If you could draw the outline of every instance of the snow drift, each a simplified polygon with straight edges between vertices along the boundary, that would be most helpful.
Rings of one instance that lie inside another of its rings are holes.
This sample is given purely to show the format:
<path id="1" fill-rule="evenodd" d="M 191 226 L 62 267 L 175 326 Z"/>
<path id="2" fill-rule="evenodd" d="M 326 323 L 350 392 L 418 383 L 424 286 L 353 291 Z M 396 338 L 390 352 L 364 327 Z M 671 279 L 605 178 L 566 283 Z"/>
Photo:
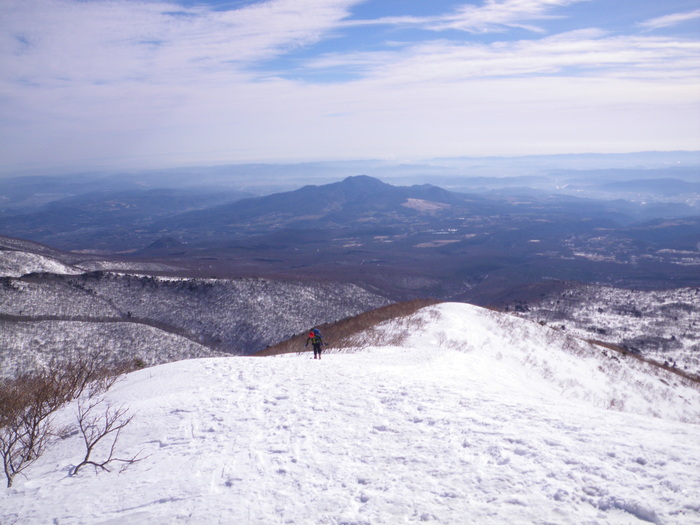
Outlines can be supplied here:
<path id="1" fill-rule="evenodd" d="M 129 406 L 136 416 L 121 436 L 119 447 L 124 456 L 139 454 L 143 459 L 123 472 L 68 474 L 81 457 L 77 434 L 56 442 L 13 488 L 0 491 L 0 523 L 116 524 L 207 523 L 288 524 L 502 523 L 613 524 L 639 523 L 676 524 L 700 523 L 698 417 L 700 392 L 668 375 L 654 375 L 546 327 L 464 304 L 444 304 L 422 310 L 412 317 L 389 322 L 364 335 L 377 343 L 354 353 L 327 353 L 321 361 L 310 360 L 307 353 L 270 358 L 234 357 L 182 361 L 132 373 L 110 392 L 113 402 Z M 59 414 L 60 422 L 69 423 L 75 407 L 69 406 Z"/>

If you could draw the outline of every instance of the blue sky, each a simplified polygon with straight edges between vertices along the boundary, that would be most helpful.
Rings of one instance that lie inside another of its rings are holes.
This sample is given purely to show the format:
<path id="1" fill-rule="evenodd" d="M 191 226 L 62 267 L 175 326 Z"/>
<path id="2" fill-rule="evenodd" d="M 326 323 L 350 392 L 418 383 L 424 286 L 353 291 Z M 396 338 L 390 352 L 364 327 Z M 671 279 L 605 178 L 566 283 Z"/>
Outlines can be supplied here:
<path id="1" fill-rule="evenodd" d="M 409 161 L 431 157 L 685 150 L 700 150 L 700 4 L 693 0 L 247 0 L 3 0 L 0 21 L 0 174 L 31 170 L 141 168 L 249 162 L 278 162 L 372 158 Z"/>

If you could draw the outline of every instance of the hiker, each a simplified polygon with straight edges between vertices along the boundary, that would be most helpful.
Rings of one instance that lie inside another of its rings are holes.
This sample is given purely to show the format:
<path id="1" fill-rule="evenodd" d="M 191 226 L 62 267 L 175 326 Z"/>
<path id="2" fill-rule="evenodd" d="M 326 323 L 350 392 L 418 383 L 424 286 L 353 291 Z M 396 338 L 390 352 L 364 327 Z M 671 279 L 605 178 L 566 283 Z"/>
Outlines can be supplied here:
<path id="1" fill-rule="evenodd" d="M 323 343 L 320 331 L 317 329 L 312 329 L 309 333 L 305 346 L 307 348 L 310 341 L 313 345 L 314 355 L 314 359 L 321 359 L 321 345 L 326 343 Z"/>

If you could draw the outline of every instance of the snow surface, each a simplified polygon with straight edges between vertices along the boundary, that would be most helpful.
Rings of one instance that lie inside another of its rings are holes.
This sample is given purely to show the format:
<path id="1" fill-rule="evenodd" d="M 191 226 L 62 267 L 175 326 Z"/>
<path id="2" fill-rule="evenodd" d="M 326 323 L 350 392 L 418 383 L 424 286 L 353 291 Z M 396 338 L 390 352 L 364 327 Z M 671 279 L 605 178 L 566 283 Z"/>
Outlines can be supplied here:
<path id="1" fill-rule="evenodd" d="M 0 276 L 13 277 L 19 277 L 31 273 L 49 273 L 69 275 L 76 275 L 84 272 L 83 270 L 67 265 L 54 258 L 38 254 L 19 251 L 4 250 L 0 249 Z"/>
<path id="2" fill-rule="evenodd" d="M 627 374 L 605 373 L 606 363 L 626 364 L 586 351 L 554 331 L 527 321 L 462 304 L 445 304 L 423 310 L 407 322 L 390 322 L 376 335 L 404 341 L 400 345 L 371 347 L 354 353 L 329 353 L 317 362 L 308 353 L 269 358 L 241 357 L 199 359 L 168 364 L 133 373 L 111 390 L 111 400 L 128 405 L 135 418 L 122 435 L 117 449 L 120 458 L 139 454 L 143 459 L 122 472 L 96 473 L 88 469 L 70 477 L 71 466 L 82 460 L 79 436 L 73 435 L 55 443 L 10 489 L 0 489 L 0 523 L 45 524 L 313 524 L 343 525 L 416 523 L 465 524 L 700 524 L 700 419 L 700 392 L 666 377 L 648 377 L 670 390 L 654 391 L 656 402 L 634 386 L 643 372 L 627 366 Z M 602 406 L 600 400 L 620 393 L 610 389 L 613 378 L 626 393 L 625 404 Z M 56 424 L 69 423 L 76 407 L 71 405 L 60 413 Z M 655 403 L 656 417 L 643 414 Z"/>

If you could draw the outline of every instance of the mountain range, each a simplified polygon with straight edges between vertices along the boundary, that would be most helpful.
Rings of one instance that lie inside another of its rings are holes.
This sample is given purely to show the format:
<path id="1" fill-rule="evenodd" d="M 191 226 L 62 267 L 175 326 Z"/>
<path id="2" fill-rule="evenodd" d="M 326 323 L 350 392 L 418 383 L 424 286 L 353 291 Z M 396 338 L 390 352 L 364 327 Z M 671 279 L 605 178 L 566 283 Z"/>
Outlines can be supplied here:
<path id="1" fill-rule="evenodd" d="M 100 347 L 107 361 L 127 356 L 150 365 L 193 357 L 254 353 L 313 326 L 334 322 L 393 302 L 378 289 L 325 279 L 253 278 L 207 278 L 170 275 L 182 269 L 165 263 L 99 260 L 81 253 L 62 252 L 30 241 L 0 237 L 0 343 L 4 349 L 0 356 L 2 375 L 12 376 L 41 365 L 56 356 L 68 356 Z M 700 288 L 689 287 L 660 290 L 632 290 L 568 281 L 550 280 L 513 289 L 492 303 L 490 307 L 563 330 L 582 339 L 595 340 L 672 365 L 690 374 L 700 374 L 700 348 L 697 336 L 697 325 L 700 314 Z"/>
<path id="2" fill-rule="evenodd" d="M 45 343 L 34 343 L 30 321 L 44 333 L 61 333 L 62 348 L 72 344 L 83 349 L 88 343 L 70 323 L 100 321 L 93 330 L 112 330 L 118 321 L 136 332 L 165 330 L 171 337 L 182 338 L 186 355 L 213 355 L 217 352 L 252 353 L 315 324 L 332 321 L 394 301 L 422 297 L 467 301 L 513 311 L 546 322 L 556 322 L 589 337 L 643 351 L 692 371 L 697 368 L 697 342 L 691 320 L 700 310 L 691 292 L 700 285 L 700 217 L 670 217 L 636 223 L 629 202 L 587 200 L 539 193 L 519 196 L 456 193 L 431 185 L 395 186 L 367 176 L 352 176 L 332 184 L 303 186 L 297 190 L 215 204 L 200 192 L 145 190 L 114 194 L 91 193 L 48 204 L 37 214 L 5 216 L 4 223 L 17 225 L 32 218 L 40 237 L 70 239 L 79 250 L 63 251 L 26 240 L 5 237 L 0 244 L 0 269 L 5 277 L 3 299 L 5 320 L 8 349 L 35 348 L 20 363 L 35 363 L 35 354 Z M 637 289 L 637 296 L 618 292 L 617 305 L 634 302 L 624 315 L 610 315 L 610 295 L 597 292 L 601 290 Z M 581 305 L 560 302 L 562 297 L 573 297 L 606 313 L 575 319 Z M 71 217 L 81 215 L 95 232 L 108 231 L 96 241 L 81 228 L 74 230 Z M 634 329 L 639 312 L 655 323 L 655 331 Z M 112 251 L 102 249 L 112 234 L 120 239 Z M 61 222 L 63 206 L 76 206 L 66 223 Z M 268 326 L 272 315 L 288 320 Z M 138 228 L 113 225 L 133 220 Z M 140 356 L 150 362 L 161 362 L 153 355 Z M 676 299 L 670 288 L 682 291 Z M 667 303 L 680 305 L 673 312 Z"/>
<path id="3" fill-rule="evenodd" d="M 697 367 L 697 343 L 691 318 L 700 311 L 692 291 L 700 285 L 700 217 L 670 215 L 639 223 L 635 210 L 647 206 L 627 201 L 602 201 L 531 191 L 518 194 L 456 193 L 430 184 L 396 186 L 368 176 L 351 176 L 337 182 L 226 202 L 233 194 L 182 190 L 132 189 L 114 193 L 93 191 L 43 204 L 40 211 L 27 214 L 6 213 L 0 223 L 17 234 L 63 242 L 63 251 L 27 240 L 4 237 L 0 243 L 0 268 L 4 277 L 2 298 L 6 344 L 14 357 L 20 348 L 33 349 L 22 358 L 5 358 L 17 370 L 34 363 L 50 340 L 61 347 L 85 348 L 90 342 L 73 323 L 95 322 L 91 329 L 99 341 L 108 341 L 117 326 L 151 339 L 164 330 L 168 335 L 169 356 L 177 355 L 173 339 L 182 341 L 187 356 L 252 353 L 313 325 L 350 316 L 391 302 L 422 297 L 466 301 L 565 326 L 588 338 L 594 338 L 649 354 L 694 372 Z M 637 329 L 638 314 L 656 326 L 654 331 Z M 636 296 L 617 291 L 617 299 L 598 290 L 637 289 Z M 577 318 L 584 305 L 595 306 L 594 315 Z M 155 364 L 160 359 L 150 354 L 139 357 Z M 74 229 L 76 216 L 87 226 Z M 33 337 L 32 329 L 41 329 L 42 337 Z M 129 343 L 129 355 L 140 352 Z"/>
<path id="4" fill-rule="evenodd" d="M 30 213 L 7 210 L 0 218 L 0 232 L 80 253 L 83 261 L 112 261 L 112 267 L 152 265 L 171 275 L 226 278 L 251 277 L 322 279 L 346 282 L 377 291 L 394 300 L 428 297 L 462 300 L 485 305 L 500 301 L 517 288 L 552 279 L 599 283 L 617 287 L 654 289 L 700 285 L 697 267 L 700 263 L 700 211 L 691 200 L 670 202 L 588 199 L 527 188 L 505 192 L 460 193 L 427 184 L 398 187 L 368 176 L 352 176 L 331 184 L 309 185 L 290 191 L 233 200 L 231 194 L 150 189 L 117 194 L 92 193 L 53 201 Z"/>

